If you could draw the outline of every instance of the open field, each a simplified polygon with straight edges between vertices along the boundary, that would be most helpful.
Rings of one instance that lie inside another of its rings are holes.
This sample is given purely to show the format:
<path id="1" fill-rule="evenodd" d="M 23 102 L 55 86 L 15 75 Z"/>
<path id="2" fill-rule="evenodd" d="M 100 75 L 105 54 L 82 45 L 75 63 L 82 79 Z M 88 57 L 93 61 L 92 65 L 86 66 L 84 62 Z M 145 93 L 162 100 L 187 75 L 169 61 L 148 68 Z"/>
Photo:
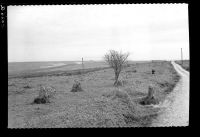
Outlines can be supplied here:
<path id="1" fill-rule="evenodd" d="M 185 70 L 190 71 L 190 61 L 188 60 L 183 60 L 183 65 L 181 61 L 182 60 L 177 60 L 179 61 L 175 61 L 176 63 L 182 66 Z"/>
<path id="2" fill-rule="evenodd" d="M 58 74 L 64 75 L 70 73 L 74 73 L 71 71 L 75 71 L 76 72 L 82 68 L 82 65 L 79 63 L 81 62 L 69 61 L 65 61 L 61 62 L 27 62 L 13 63 L 9 63 L 8 66 L 8 78 L 19 77 L 39 77 L 49 75 L 53 75 L 55 74 L 60 75 Z M 107 67 L 107 66 L 104 62 L 100 62 L 88 61 L 86 62 L 84 62 L 84 68 L 86 69 L 101 68 Z M 64 73 L 66 74 L 63 74 Z"/>
<path id="3" fill-rule="evenodd" d="M 113 87 L 114 79 L 114 74 L 113 70 L 103 63 L 91 62 L 85 66 L 84 74 L 80 75 L 79 66 L 81 70 L 81 65 L 65 65 L 52 68 L 39 69 L 29 70 L 30 69 L 17 71 L 13 70 L 8 74 L 8 128 L 20 128 L 18 127 L 28 128 L 37 127 L 35 128 L 65 127 L 140 127 L 149 126 L 153 118 L 155 118 L 163 110 L 149 106 L 144 106 L 138 103 L 140 100 L 147 95 L 149 85 L 152 85 L 155 89 L 155 97 L 161 103 L 174 87 L 179 78 L 179 77 L 170 62 L 164 61 L 157 61 L 155 62 L 133 63 L 128 67 L 125 68 L 120 75 L 120 79 L 122 80 L 124 85 L 119 87 Z M 54 87 L 56 91 L 55 97 L 51 99 L 51 103 L 43 104 L 32 104 L 33 100 L 38 96 L 39 85 L 50 86 Z M 71 91 L 74 80 L 80 80 L 83 91 L 81 92 L 69 92 Z M 155 74 L 151 74 L 151 69 L 155 69 Z"/>

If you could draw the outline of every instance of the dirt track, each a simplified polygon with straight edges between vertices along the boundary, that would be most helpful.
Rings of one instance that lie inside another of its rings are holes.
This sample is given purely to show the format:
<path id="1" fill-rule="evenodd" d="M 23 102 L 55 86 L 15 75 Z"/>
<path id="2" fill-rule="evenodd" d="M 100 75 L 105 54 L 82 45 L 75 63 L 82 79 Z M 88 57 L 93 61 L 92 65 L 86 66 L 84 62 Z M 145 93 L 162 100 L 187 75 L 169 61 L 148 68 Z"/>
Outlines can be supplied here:
<path id="1" fill-rule="evenodd" d="M 189 72 L 188 72 L 185 70 L 179 65 L 173 62 L 172 61 L 172 65 L 173 65 L 175 69 L 181 77 L 180 81 L 179 81 L 171 94 L 169 94 L 164 102 L 157 106 L 155 107 L 160 107 L 164 109 L 163 113 L 162 113 L 154 120 L 153 121 L 151 126 L 156 127 L 161 126 L 188 126 L 189 124 Z"/>

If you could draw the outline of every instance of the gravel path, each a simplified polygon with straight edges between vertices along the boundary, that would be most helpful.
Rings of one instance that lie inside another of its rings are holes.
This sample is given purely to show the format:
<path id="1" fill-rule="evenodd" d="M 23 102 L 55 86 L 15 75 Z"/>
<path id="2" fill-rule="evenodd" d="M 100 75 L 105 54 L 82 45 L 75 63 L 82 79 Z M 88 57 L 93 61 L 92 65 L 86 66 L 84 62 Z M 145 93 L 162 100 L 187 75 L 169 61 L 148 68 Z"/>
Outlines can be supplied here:
<path id="1" fill-rule="evenodd" d="M 173 65 L 175 69 L 181 77 L 180 81 L 179 81 L 174 89 L 174 91 L 169 94 L 164 102 L 157 106 L 155 107 L 160 107 L 164 109 L 163 113 L 160 114 L 157 118 L 152 121 L 152 127 L 179 126 L 188 126 L 189 124 L 189 72 L 185 70 L 179 65 L 174 62 L 172 62 L 172 66 Z"/>

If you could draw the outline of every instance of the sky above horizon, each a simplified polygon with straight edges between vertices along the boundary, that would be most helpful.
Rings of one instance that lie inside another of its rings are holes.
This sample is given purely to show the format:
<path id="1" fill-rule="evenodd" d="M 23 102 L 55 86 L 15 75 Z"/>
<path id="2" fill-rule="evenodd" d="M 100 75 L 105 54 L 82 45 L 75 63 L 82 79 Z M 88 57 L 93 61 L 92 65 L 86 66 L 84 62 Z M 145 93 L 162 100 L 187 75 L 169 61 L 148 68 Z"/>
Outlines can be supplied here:
<path id="1" fill-rule="evenodd" d="M 127 5 L 70 5 L 26 6 L 8 6 L 8 62 L 41 61 L 62 61 L 81 60 L 82 56 L 86 60 L 102 60 L 105 53 L 112 49 L 119 51 L 130 53 L 129 60 L 172 60 L 181 59 L 181 47 L 183 50 L 183 59 L 189 59 L 189 40 L 188 17 L 188 4 L 129 4 Z"/>

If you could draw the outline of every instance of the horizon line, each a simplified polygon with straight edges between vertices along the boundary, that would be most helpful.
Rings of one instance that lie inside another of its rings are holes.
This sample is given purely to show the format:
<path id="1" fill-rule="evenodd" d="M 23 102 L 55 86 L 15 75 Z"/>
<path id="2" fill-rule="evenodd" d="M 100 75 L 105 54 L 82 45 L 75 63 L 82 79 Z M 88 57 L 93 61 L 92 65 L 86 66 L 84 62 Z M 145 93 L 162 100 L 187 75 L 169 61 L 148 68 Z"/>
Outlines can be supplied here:
<path id="1" fill-rule="evenodd" d="M 8 61 L 8 63 L 18 63 L 33 62 L 63 62 L 67 61 L 72 62 L 83 62 L 80 60 L 58 60 L 54 61 Z M 127 60 L 130 61 L 158 61 L 156 60 L 160 61 L 164 61 L 163 60 L 167 61 L 174 60 L 182 60 L 180 59 L 152 59 L 154 60 L 150 59 L 148 60 Z M 103 60 L 83 60 L 86 61 L 105 61 Z M 189 59 L 182 59 L 185 60 L 191 60 Z"/>

